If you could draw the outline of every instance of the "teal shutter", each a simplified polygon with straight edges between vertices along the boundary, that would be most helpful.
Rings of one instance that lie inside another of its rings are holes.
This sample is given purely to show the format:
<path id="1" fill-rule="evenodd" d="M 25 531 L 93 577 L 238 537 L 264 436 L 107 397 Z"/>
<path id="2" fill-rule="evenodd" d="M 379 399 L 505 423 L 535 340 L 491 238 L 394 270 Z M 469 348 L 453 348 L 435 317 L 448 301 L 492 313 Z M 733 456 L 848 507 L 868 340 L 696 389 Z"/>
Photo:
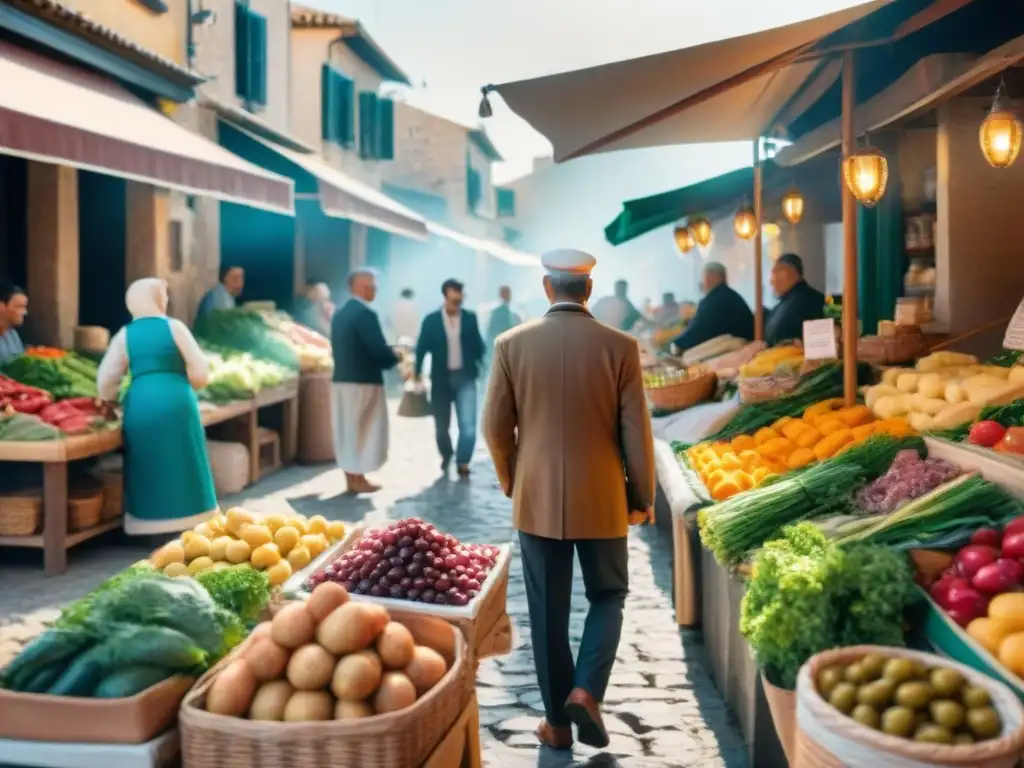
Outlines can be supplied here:
<path id="1" fill-rule="evenodd" d="M 351 147 L 355 141 L 355 92 L 354 81 L 336 72 L 337 77 L 338 123 L 338 142 L 346 147 Z"/>
<path id="2" fill-rule="evenodd" d="M 267 21 L 265 16 L 249 11 L 249 30 L 250 48 L 249 52 L 250 90 L 248 96 L 248 101 L 262 105 L 267 104 Z"/>
<path id="3" fill-rule="evenodd" d="M 251 89 L 250 79 L 251 71 L 248 64 L 249 60 L 250 39 L 249 32 L 249 9 L 237 1 L 235 7 L 235 59 L 236 93 L 241 99 L 246 99 Z"/>
<path id="4" fill-rule="evenodd" d="M 511 217 L 515 216 L 515 190 L 499 188 L 496 190 L 497 212 L 499 217 Z"/>
<path id="5" fill-rule="evenodd" d="M 326 63 L 322 66 L 321 85 L 321 101 L 322 135 L 323 140 L 330 142 L 336 142 L 340 140 L 338 129 L 338 92 L 335 71 Z"/>
<path id="6" fill-rule="evenodd" d="M 395 133 L 394 104 L 393 100 L 387 98 L 378 100 L 378 150 L 377 157 L 381 160 L 393 160 L 395 156 Z"/>
<path id="7" fill-rule="evenodd" d="M 376 94 L 372 92 L 361 92 L 358 97 L 359 115 L 359 156 L 364 159 L 374 159 L 377 155 L 378 141 L 377 98 Z"/>
<path id="8" fill-rule="evenodd" d="M 469 165 L 469 160 L 467 156 L 467 174 L 466 178 L 467 184 L 467 206 L 470 213 L 474 212 L 477 208 L 482 194 L 480 173 Z"/>

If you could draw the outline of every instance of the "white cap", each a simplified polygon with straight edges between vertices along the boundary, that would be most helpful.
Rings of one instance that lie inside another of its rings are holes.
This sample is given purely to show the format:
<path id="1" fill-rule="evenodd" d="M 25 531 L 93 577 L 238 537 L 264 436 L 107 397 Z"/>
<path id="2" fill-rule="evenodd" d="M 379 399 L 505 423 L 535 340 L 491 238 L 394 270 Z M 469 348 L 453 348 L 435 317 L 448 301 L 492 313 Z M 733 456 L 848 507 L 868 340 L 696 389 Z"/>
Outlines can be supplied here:
<path id="1" fill-rule="evenodd" d="M 548 274 L 554 276 L 571 276 L 588 277 L 596 264 L 596 259 L 590 254 L 580 250 L 572 249 L 558 249 L 544 253 L 541 257 L 541 264 Z"/>

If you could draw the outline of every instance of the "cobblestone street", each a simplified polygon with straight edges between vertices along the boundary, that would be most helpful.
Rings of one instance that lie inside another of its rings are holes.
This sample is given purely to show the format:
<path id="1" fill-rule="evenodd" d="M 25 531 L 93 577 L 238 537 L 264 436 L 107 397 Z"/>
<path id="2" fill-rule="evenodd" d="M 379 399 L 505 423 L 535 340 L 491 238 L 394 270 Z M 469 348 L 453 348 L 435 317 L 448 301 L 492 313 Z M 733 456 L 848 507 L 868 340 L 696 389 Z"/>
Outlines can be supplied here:
<path id="1" fill-rule="evenodd" d="M 513 654 L 481 663 L 478 679 L 484 765 L 494 768 L 558 768 L 575 765 L 647 768 L 696 766 L 746 768 L 746 752 L 733 716 L 725 707 L 704 666 L 700 635 L 677 630 L 671 608 L 670 541 L 654 528 L 633 531 L 630 540 L 630 588 L 623 639 L 604 707 L 612 744 L 602 755 L 577 745 L 573 756 L 538 750 L 532 731 L 541 715 L 528 636 L 528 618 L 518 554 L 513 557 L 507 607 L 517 632 Z M 513 540 L 509 503 L 500 491 L 483 447 L 479 446 L 470 481 L 440 480 L 430 419 L 410 420 L 391 418 L 391 462 L 375 477 L 385 488 L 371 498 L 343 498 L 343 476 L 334 469 L 299 467 L 281 472 L 223 503 L 229 505 L 242 504 L 255 511 L 272 511 L 287 503 L 300 512 L 367 524 L 418 515 L 467 542 L 498 543 Z M 5 548 L 0 553 L 0 658 L 5 658 L 55 614 L 57 606 L 76 598 L 119 569 L 149 554 L 146 549 L 107 537 L 72 550 L 67 574 L 44 578 L 39 555 Z M 577 567 L 572 628 L 576 641 L 582 630 L 586 604 Z"/>

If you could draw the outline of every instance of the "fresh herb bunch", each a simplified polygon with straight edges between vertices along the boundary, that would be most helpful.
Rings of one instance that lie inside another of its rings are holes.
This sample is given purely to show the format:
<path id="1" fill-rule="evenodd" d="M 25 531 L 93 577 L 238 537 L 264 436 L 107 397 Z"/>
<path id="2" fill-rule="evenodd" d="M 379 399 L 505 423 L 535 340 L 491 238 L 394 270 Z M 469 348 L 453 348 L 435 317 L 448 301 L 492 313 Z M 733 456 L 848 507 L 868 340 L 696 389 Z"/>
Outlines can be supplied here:
<path id="1" fill-rule="evenodd" d="M 196 579 L 207 591 L 218 605 L 234 613 L 247 625 L 256 621 L 268 602 L 271 590 L 269 580 L 265 573 L 244 565 L 218 570 L 209 570 L 197 575 Z"/>

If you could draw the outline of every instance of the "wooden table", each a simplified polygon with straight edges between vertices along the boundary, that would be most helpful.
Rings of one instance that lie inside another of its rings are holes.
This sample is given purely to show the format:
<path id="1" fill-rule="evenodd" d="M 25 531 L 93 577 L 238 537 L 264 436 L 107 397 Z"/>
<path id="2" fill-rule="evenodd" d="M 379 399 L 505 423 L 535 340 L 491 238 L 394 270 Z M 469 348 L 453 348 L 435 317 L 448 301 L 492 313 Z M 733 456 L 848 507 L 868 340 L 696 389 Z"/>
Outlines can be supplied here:
<path id="1" fill-rule="evenodd" d="M 283 465 L 294 463 L 297 453 L 299 413 L 298 404 L 299 381 L 297 377 L 288 380 L 276 387 L 264 389 L 258 394 L 253 402 L 253 412 L 250 418 L 250 427 L 248 433 L 248 444 L 250 455 L 250 480 L 254 483 L 260 479 L 260 449 L 258 437 L 258 411 L 265 408 L 281 405 L 283 411 L 280 437 L 281 459 Z"/>

